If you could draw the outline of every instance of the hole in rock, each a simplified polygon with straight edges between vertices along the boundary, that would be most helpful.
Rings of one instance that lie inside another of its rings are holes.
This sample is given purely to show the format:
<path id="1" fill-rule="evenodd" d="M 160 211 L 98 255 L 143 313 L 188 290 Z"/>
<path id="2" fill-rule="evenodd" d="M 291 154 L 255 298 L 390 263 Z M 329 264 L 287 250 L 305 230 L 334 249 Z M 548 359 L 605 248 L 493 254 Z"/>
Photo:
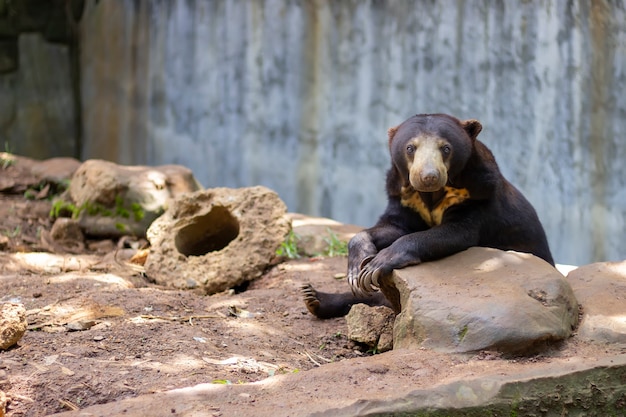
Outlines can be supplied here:
<path id="1" fill-rule="evenodd" d="M 249 287 L 250 281 L 247 281 L 235 286 L 233 289 L 236 295 L 244 292 L 247 291 L 248 287 Z"/>
<path id="2" fill-rule="evenodd" d="M 224 248 L 239 235 L 239 222 L 225 207 L 219 206 L 214 206 L 207 214 L 194 218 L 192 223 L 179 230 L 175 238 L 175 245 L 178 251 L 186 256 L 201 256 L 214 251 L 218 251 Z"/>

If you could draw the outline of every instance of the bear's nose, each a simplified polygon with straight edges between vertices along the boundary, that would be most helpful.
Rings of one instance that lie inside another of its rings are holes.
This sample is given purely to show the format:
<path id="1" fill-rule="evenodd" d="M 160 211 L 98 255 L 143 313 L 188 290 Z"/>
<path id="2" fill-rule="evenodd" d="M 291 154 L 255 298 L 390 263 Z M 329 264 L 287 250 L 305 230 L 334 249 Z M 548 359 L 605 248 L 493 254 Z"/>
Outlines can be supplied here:
<path id="1" fill-rule="evenodd" d="M 423 185 L 429 187 L 438 184 L 439 180 L 439 172 L 436 170 L 430 170 L 426 171 L 423 171 L 420 175 L 420 179 Z"/>

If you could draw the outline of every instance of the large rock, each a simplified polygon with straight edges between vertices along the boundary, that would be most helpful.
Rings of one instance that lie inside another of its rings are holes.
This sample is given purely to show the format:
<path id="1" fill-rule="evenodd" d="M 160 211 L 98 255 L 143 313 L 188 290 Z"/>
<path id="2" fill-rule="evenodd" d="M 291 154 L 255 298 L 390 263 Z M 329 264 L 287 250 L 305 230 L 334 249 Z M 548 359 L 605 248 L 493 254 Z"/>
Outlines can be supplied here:
<path id="1" fill-rule="evenodd" d="M 570 286 L 560 273 L 546 262 L 531 255 L 486 248 L 473 248 L 438 261 L 425 263 L 417 266 L 394 271 L 392 279 L 394 288 L 384 288 L 385 294 L 401 303 L 401 313 L 397 316 L 394 328 L 394 348 L 407 348 L 424 347 L 446 352 L 463 352 L 495 349 L 505 352 L 523 352 L 536 346 L 542 342 L 559 340 L 569 337 L 578 320 L 578 304 Z"/>
<path id="2" fill-rule="evenodd" d="M 63 417 L 108 416 L 133 417 L 206 416 L 209 409 L 220 409 L 216 415 L 231 416 L 279 417 L 332 417 L 381 416 L 466 417 L 499 416 L 588 417 L 624 416 L 626 391 L 626 355 L 597 358 L 554 358 L 546 363 L 529 364 L 525 367 L 503 367 L 491 362 L 460 364 L 458 358 L 449 361 L 432 351 L 396 350 L 379 355 L 337 361 L 303 372 L 278 375 L 259 383 L 219 385 L 207 383 L 185 388 L 124 399 L 112 403 L 95 405 L 57 415 Z M 451 371 L 436 380 L 430 375 L 435 367 L 445 365 Z"/>
<path id="3" fill-rule="evenodd" d="M 52 191 L 62 190 L 66 188 L 67 183 L 81 164 L 77 159 L 66 157 L 62 157 L 52 158 L 40 161 L 35 159 L 3 152 L 0 152 L 0 192 L 15 194 L 23 194 L 29 189 L 33 189 L 44 187 L 48 184 L 55 188 Z M 43 198 L 47 197 L 47 193 L 41 197 Z"/>
<path id="4" fill-rule="evenodd" d="M 600 342 L 619 343 L 626 343 L 626 261 L 619 262 L 609 262 L 586 265 L 574 270 L 567 275 L 567 279 L 571 285 L 582 308 L 584 314 L 578 330 L 578 338 Z"/>
<path id="5" fill-rule="evenodd" d="M 180 288 L 201 288 L 208 294 L 223 291 L 259 277 L 267 269 L 292 226 L 286 214 L 286 206 L 276 193 L 262 186 L 237 189 L 215 188 L 184 195 L 174 201 L 165 213 L 150 226 L 147 235 L 151 248 L 145 266 L 147 275 L 157 283 Z"/>
<path id="6" fill-rule="evenodd" d="M 7 349 L 16 344 L 23 336 L 27 328 L 26 312 L 23 304 L 9 303 L 4 304 L 0 305 L 0 350 Z"/>
<path id="7" fill-rule="evenodd" d="M 80 225 L 85 234 L 96 236 L 119 236 L 129 234 L 144 236 L 148 227 L 165 209 L 170 200 L 184 193 L 198 191 L 201 187 L 189 169 L 179 165 L 167 165 L 155 167 L 139 166 L 124 166 L 102 160 L 88 160 L 79 167 L 74 174 L 68 191 L 65 196 L 76 208 Z"/>
<path id="8" fill-rule="evenodd" d="M 359 226 L 341 223 L 331 219 L 319 217 L 314 217 L 296 213 L 289 213 L 292 223 L 293 232 L 296 234 L 298 254 L 305 256 L 318 256 L 329 252 L 331 241 L 334 239 L 340 242 L 345 242 L 347 249 L 347 242 L 357 233 L 364 229 Z"/>

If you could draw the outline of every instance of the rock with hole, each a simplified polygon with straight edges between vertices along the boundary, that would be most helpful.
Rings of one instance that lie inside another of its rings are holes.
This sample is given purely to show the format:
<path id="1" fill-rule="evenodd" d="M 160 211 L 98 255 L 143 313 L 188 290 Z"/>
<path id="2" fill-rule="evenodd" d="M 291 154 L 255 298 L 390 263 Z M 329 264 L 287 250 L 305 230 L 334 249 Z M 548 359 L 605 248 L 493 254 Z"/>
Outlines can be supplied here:
<path id="1" fill-rule="evenodd" d="M 286 212 L 286 206 L 276 193 L 263 186 L 236 189 L 222 188 L 209 189 L 181 196 L 173 202 L 166 212 L 151 225 L 147 233 L 151 248 L 145 266 L 148 277 L 159 284 L 188 289 L 198 288 L 209 294 L 236 287 L 261 276 L 275 258 L 277 250 L 291 229 L 291 224 Z"/>

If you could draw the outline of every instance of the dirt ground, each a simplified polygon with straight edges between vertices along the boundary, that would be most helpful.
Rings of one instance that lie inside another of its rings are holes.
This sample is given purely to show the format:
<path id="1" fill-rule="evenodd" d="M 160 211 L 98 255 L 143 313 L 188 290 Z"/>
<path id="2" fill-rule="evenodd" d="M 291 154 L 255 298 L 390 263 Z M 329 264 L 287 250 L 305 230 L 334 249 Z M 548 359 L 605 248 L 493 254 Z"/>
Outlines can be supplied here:
<path id="1" fill-rule="evenodd" d="M 26 306 L 29 329 L 16 347 L 0 352 L 0 389 L 8 397 L 7 416 L 41 416 L 202 383 L 244 384 L 281 374 L 302 373 L 329 363 L 373 355 L 367 349 L 348 340 L 344 318 L 321 321 L 308 314 L 300 297 L 299 287 L 306 282 L 329 291 L 345 290 L 345 283 L 334 276 L 346 271 L 346 258 L 306 258 L 280 263 L 246 288 L 208 296 L 188 291 L 172 290 L 151 284 L 138 267 L 127 262 L 142 244 L 131 239 L 120 241 L 89 241 L 81 253 L 53 253 L 55 248 L 46 243 L 45 235 L 52 225 L 48 216 L 50 202 L 43 200 L 26 200 L 22 195 L 0 195 L 0 303 L 19 302 Z M 438 355 L 436 361 L 430 361 L 427 369 L 406 366 L 405 361 L 385 368 L 384 377 L 387 381 L 401 380 L 408 384 L 423 385 L 443 380 L 446 375 L 457 373 L 456 366 L 463 365 L 476 375 L 487 361 L 497 364 L 504 371 L 516 372 L 521 363 L 538 364 L 572 356 L 594 356 L 621 352 L 569 341 L 530 358 L 504 358 L 489 352 L 463 356 Z M 309 387 L 305 375 L 299 381 L 301 392 L 316 392 L 320 377 L 311 378 Z M 350 394 L 368 396 L 367 385 L 354 383 Z M 228 407 L 216 404 L 213 415 L 228 415 Z M 338 390 L 337 398 L 346 396 L 344 391 Z M 385 354 L 375 357 L 380 363 Z M 291 399 L 285 396 L 287 408 Z"/>

